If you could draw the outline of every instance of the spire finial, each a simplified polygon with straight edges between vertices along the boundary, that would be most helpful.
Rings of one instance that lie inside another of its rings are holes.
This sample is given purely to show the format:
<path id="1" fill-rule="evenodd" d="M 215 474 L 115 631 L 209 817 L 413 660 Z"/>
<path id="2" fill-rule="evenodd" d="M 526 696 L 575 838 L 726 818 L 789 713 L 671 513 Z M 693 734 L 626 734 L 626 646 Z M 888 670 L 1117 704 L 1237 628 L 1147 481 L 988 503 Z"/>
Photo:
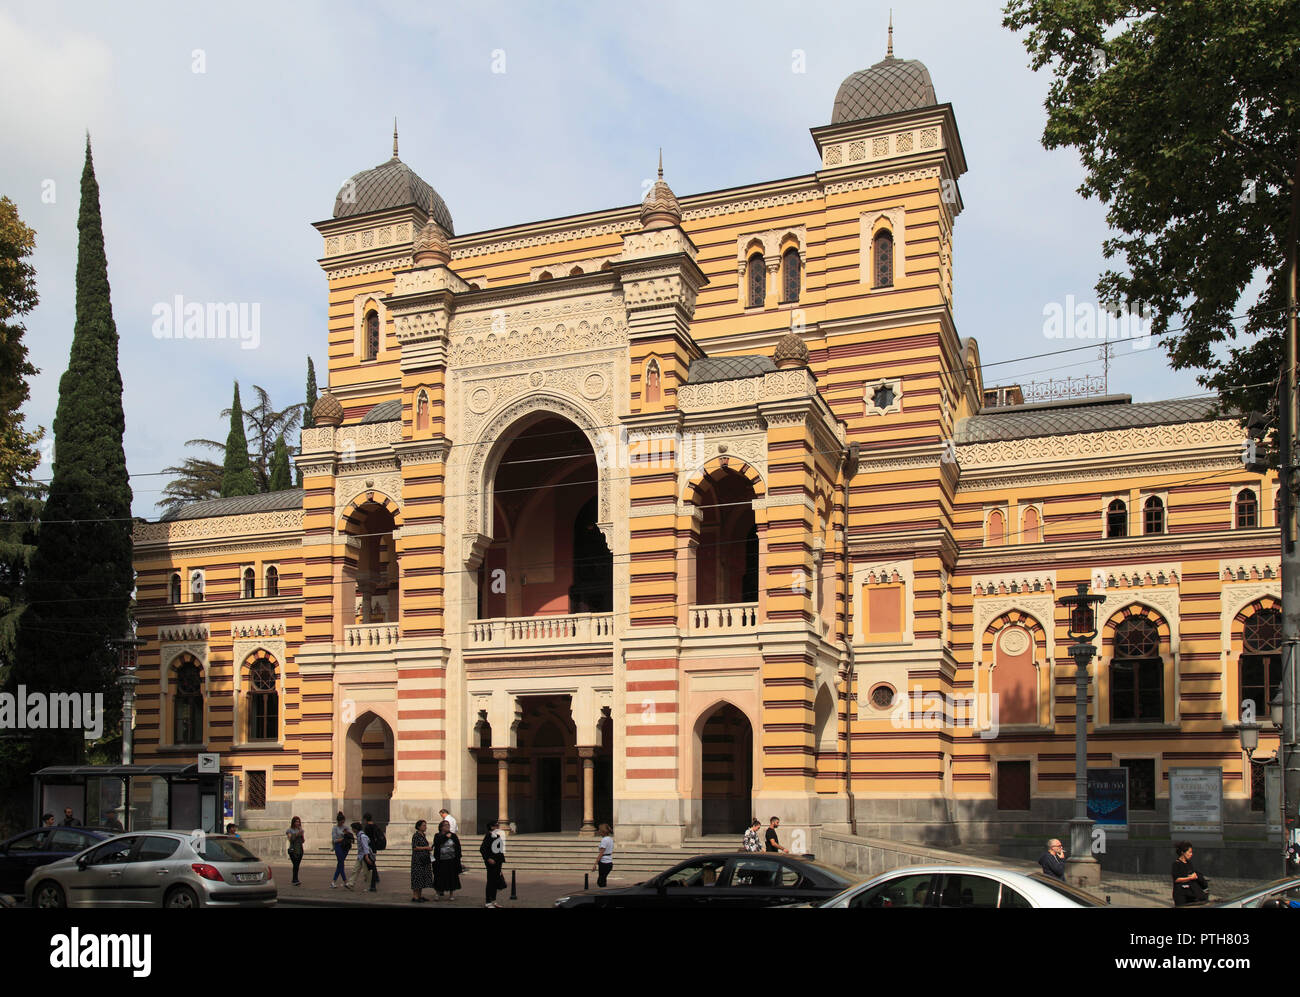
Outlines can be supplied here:
<path id="1" fill-rule="evenodd" d="M 887 58 L 890 59 L 894 58 L 893 51 L 893 40 L 892 36 L 893 32 L 892 21 L 892 9 L 891 7 L 889 14 L 888 41 L 887 46 Z"/>
<path id="2" fill-rule="evenodd" d="M 662 180 L 663 176 L 662 153 L 662 147 L 660 147 L 659 152 L 658 174 L 658 178 Z"/>
<path id="3" fill-rule="evenodd" d="M 398 159 L 398 136 L 397 119 L 395 115 L 394 121 L 393 142 L 393 148 L 392 159 Z"/>

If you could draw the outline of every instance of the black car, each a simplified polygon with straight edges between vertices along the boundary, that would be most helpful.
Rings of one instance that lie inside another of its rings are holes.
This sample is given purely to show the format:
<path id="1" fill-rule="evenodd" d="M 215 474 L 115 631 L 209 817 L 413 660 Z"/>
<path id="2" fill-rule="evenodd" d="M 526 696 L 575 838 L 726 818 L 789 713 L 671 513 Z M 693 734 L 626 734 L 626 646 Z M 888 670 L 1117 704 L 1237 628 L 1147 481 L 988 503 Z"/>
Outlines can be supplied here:
<path id="1" fill-rule="evenodd" d="M 23 832 L 0 843 L 0 892 L 21 896 L 27 879 L 35 868 L 76 854 L 98 842 L 113 836 L 117 832 L 76 826 L 55 826 Z"/>
<path id="2" fill-rule="evenodd" d="M 798 903 L 829 898 L 851 885 L 852 881 L 836 870 L 805 858 L 769 853 L 723 853 L 692 858 L 647 881 L 631 887 L 598 889 L 578 892 L 556 899 L 555 906 L 561 908 L 601 907 L 606 908 L 672 908 L 704 906 L 726 908 L 754 908 Z"/>

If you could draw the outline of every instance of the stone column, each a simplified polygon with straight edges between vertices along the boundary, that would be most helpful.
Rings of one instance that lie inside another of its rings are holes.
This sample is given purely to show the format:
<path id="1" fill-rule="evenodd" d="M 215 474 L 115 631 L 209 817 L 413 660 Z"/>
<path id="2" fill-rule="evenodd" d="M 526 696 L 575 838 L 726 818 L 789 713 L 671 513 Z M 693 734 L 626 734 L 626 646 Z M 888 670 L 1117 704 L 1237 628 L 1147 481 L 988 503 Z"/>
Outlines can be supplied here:
<path id="1" fill-rule="evenodd" d="M 508 749 L 492 749 L 493 755 L 497 762 L 498 770 L 498 815 L 501 833 L 507 835 L 515 830 L 510 821 L 509 814 L 509 766 Z"/>
<path id="2" fill-rule="evenodd" d="M 578 752 L 582 762 L 583 782 L 583 819 L 580 831 L 580 836 L 589 837 L 595 836 L 596 830 L 594 819 L 594 761 L 595 747 L 579 747 Z"/>

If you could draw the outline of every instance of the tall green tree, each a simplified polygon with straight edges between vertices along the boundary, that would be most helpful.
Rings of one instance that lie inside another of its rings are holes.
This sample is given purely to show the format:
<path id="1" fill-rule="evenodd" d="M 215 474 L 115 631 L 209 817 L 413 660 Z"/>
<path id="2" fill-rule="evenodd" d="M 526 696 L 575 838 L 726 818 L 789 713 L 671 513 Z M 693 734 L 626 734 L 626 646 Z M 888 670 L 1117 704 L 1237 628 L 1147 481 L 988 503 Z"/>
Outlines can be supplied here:
<path id="1" fill-rule="evenodd" d="M 23 339 L 26 329 L 21 319 L 39 303 L 34 268 L 27 260 L 35 248 L 35 232 L 22 222 L 14 202 L 7 197 L 0 197 L 0 488 L 7 489 L 28 478 L 40 461 L 36 447 L 45 431 L 26 432 L 21 407 L 29 398 L 28 378 L 39 372 L 28 360 L 28 351 Z"/>
<path id="2" fill-rule="evenodd" d="M 275 492 L 292 488 L 292 482 L 289 455 L 283 434 L 277 438 L 270 471 L 269 491 Z"/>
<path id="3" fill-rule="evenodd" d="M 133 587 L 131 493 L 123 447 L 124 419 L 118 356 L 118 337 L 113 316 L 97 184 L 88 137 L 81 185 L 75 321 L 68 367 L 60 381 L 58 403 L 53 428 L 56 447 L 53 472 L 26 581 L 28 604 L 19 625 L 12 681 L 43 692 L 103 693 L 109 711 L 106 730 L 117 724 L 120 699 L 114 678 L 117 655 L 111 642 L 125 633 Z M 81 761 L 87 748 L 83 730 L 33 731 L 30 743 L 32 765 Z"/>
<path id="4" fill-rule="evenodd" d="M 306 399 L 301 421 L 303 429 L 315 428 L 314 417 L 314 408 L 318 399 L 318 391 L 313 359 L 308 355 L 307 364 Z M 303 473 L 300 467 L 296 471 L 297 487 L 303 487 Z M 302 454 L 301 437 L 298 453 Z"/>
<path id="5" fill-rule="evenodd" d="M 1114 235 L 1104 241 L 1103 252 L 1124 264 L 1102 274 L 1096 286 L 1101 300 L 1118 305 L 1143 303 L 1153 310 L 1152 333 L 1162 339 L 1174 369 L 1196 369 L 1200 383 L 1218 392 L 1220 412 L 1267 411 L 1280 365 L 1285 318 L 1289 215 L 1300 172 L 1300 20 L 1294 0 L 1198 0 L 1194 2 L 1131 3 L 1118 0 L 1010 0 L 1003 25 L 1021 32 L 1034 69 L 1051 68 L 1044 147 L 1077 147 L 1087 174 L 1079 193 L 1103 201 Z"/>
<path id="6" fill-rule="evenodd" d="M 261 491 L 255 471 L 251 468 L 244 427 L 244 416 L 240 399 L 239 387 L 236 381 L 230 415 L 230 428 L 225 448 L 221 487 L 221 497 L 228 497 L 255 494 Z"/>

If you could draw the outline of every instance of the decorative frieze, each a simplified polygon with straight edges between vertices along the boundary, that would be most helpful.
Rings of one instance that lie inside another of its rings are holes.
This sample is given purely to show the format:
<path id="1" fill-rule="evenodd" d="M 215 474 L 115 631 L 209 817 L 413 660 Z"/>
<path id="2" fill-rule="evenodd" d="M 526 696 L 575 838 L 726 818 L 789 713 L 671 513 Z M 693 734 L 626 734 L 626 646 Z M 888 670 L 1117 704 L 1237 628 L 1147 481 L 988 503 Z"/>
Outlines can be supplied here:
<path id="1" fill-rule="evenodd" d="M 1081 459 L 1141 452 L 1173 453 L 1200 447 L 1227 445 L 1240 448 L 1241 429 L 1234 421 L 1226 420 L 1130 428 L 1126 429 L 1034 437 L 1023 439 L 959 445 L 957 449 L 957 462 L 963 469 L 985 466 L 1015 466 L 1030 462 Z"/>
<path id="2" fill-rule="evenodd" d="M 683 385 L 678 388 L 677 399 L 679 408 L 684 411 L 696 411 L 785 399 L 810 397 L 816 393 L 816 383 L 809 371 L 802 367 L 766 373 L 757 377 Z"/>

